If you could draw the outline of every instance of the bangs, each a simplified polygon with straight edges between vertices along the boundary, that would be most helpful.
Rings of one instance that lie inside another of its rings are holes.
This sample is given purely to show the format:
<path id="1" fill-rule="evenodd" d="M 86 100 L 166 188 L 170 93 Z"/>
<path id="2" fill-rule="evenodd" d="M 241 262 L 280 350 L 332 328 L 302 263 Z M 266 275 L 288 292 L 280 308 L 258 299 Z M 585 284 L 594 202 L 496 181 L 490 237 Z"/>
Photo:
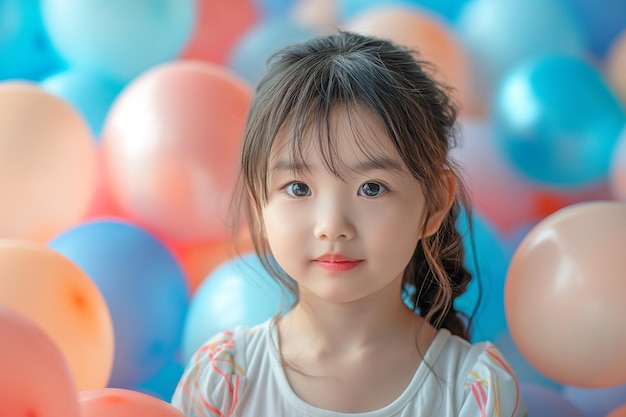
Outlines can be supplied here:
<path id="1" fill-rule="evenodd" d="M 315 152 L 319 155 L 325 169 L 341 180 L 347 180 L 354 174 L 367 167 L 372 168 L 387 169 L 391 168 L 389 151 L 385 144 L 394 141 L 388 134 L 383 137 L 374 137 L 372 132 L 387 131 L 380 128 L 383 124 L 378 115 L 361 102 L 344 102 L 335 104 L 316 103 L 315 109 L 299 113 L 294 112 L 291 119 L 281 129 L 273 146 L 272 155 L 280 155 L 287 160 L 289 167 L 292 167 L 295 173 L 304 173 L 309 169 L 305 156 L 311 152 Z M 348 164 L 344 158 L 346 153 L 343 149 L 343 142 L 346 138 L 355 144 L 360 154 L 359 159 L 363 160 L 363 167 L 355 167 Z M 399 153 L 392 157 L 393 160 L 401 160 Z"/>

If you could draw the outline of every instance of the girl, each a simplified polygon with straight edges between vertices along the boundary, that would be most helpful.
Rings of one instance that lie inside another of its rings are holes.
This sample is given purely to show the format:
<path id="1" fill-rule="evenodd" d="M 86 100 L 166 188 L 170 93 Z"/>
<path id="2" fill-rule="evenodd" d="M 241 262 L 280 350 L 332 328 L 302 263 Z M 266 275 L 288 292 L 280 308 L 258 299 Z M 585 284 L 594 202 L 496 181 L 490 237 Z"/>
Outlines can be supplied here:
<path id="1" fill-rule="evenodd" d="M 471 278 L 464 266 L 462 240 L 455 228 L 456 218 L 467 200 L 453 164 L 447 159 L 457 112 L 446 89 L 436 83 L 414 53 L 384 40 L 343 32 L 286 48 L 274 57 L 268 72 L 260 83 L 249 115 L 242 153 L 242 192 L 256 249 L 268 270 L 297 294 L 297 302 L 288 312 L 252 328 L 241 327 L 221 333 L 200 348 L 185 371 L 171 402 L 188 416 L 385 416 L 525 416 L 526 410 L 514 372 L 494 346 L 487 342 L 470 344 L 466 322 L 454 308 L 453 300 L 464 292 Z"/>

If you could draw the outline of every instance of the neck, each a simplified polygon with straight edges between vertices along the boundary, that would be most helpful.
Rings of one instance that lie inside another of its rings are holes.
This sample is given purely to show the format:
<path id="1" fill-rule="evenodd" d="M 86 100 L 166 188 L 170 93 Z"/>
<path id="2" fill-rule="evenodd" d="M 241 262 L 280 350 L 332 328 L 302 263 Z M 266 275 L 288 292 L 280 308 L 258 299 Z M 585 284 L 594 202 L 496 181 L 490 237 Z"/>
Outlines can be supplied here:
<path id="1" fill-rule="evenodd" d="M 349 303 L 336 303 L 302 295 L 299 303 L 286 315 L 282 318 L 279 326 L 282 342 L 285 347 L 293 347 L 299 350 L 305 347 L 314 354 L 339 354 L 374 348 L 391 340 L 398 341 L 415 341 L 415 337 L 425 321 L 405 306 L 397 289 L 390 288 L 394 295 L 380 296 Z"/>

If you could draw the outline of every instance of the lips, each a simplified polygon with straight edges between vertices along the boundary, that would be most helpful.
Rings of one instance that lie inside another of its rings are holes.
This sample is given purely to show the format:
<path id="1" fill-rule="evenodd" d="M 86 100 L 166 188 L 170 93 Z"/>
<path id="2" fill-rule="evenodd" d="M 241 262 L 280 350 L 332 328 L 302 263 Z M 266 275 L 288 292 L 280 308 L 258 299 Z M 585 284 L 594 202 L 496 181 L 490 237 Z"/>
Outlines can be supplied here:
<path id="1" fill-rule="evenodd" d="M 326 270 L 333 272 L 339 272 L 351 270 L 361 264 L 363 260 L 351 258 L 341 254 L 324 254 L 314 260 L 319 266 Z"/>

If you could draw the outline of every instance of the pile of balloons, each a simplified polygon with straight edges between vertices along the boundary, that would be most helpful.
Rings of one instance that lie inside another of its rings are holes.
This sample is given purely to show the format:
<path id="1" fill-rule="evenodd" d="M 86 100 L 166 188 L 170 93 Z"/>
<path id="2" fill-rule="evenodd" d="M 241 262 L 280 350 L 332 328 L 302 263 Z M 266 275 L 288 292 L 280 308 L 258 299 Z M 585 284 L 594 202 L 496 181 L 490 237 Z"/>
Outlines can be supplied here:
<path id="1" fill-rule="evenodd" d="M 473 339 L 492 339 L 516 368 L 532 415 L 624 416 L 626 399 L 625 305 L 620 299 L 626 280 L 626 5 L 622 0 L 214 0 L 0 0 L 0 333 L 5 341 L 0 348 L 0 385 L 0 415 L 35 410 L 49 416 L 147 414 L 164 417 L 178 415 L 167 404 L 191 353 L 211 334 L 237 324 L 255 324 L 288 307 L 292 299 L 263 270 L 245 230 L 232 235 L 230 226 L 238 211 L 229 205 L 238 169 L 238 154 L 247 111 L 269 56 L 280 47 L 341 28 L 386 37 L 413 48 L 438 68 L 433 76 L 452 87 L 461 112 L 454 160 L 463 168 L 475 208 L 470 229 L 467 217 L 459 220 L 474 281 L 456 307 L 475 316 Z M 126 411 L 107 409 L 112 404 L 128 404 Z"/>

